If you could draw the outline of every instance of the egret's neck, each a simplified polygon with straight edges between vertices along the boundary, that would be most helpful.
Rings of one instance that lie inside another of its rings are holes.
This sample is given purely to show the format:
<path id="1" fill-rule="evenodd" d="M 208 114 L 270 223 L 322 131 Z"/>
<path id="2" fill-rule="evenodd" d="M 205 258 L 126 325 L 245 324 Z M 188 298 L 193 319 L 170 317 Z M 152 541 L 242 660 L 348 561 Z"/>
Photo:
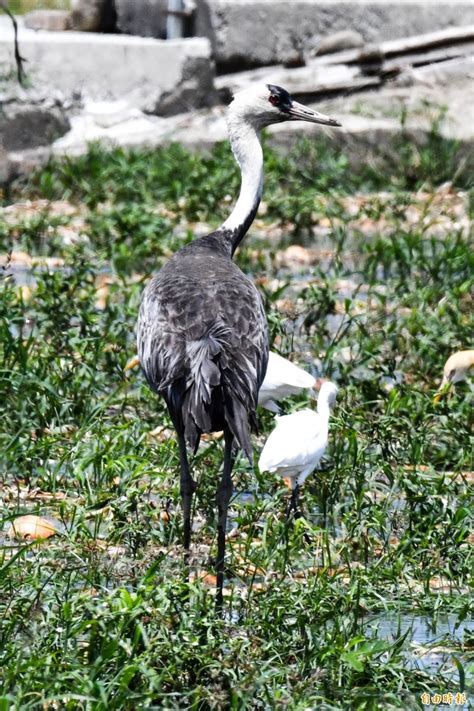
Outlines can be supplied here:
<path id="1" fill-rule="evenodd" d="M 230 115 L 228 119 L 229 137 L 233 153 L 241 169 L 241 187 L 238 199 L 231 214 L 219 229 L 223 232 L 224 239 L 229 241 L 230 250 L 232 255 L 247 232 L 256 214 L 261 199 L 263 187 L 263 154 L 257 130 L 249 123 L 238 116 Z"/>
<path id="2" fill-rule="evenodd" d="M 317 412 L 319 416 L 327 420 L 329 420 L 330 412 L 330 407 L 328 401 L 325 399 L 318 398 L 317 408 Z"/>

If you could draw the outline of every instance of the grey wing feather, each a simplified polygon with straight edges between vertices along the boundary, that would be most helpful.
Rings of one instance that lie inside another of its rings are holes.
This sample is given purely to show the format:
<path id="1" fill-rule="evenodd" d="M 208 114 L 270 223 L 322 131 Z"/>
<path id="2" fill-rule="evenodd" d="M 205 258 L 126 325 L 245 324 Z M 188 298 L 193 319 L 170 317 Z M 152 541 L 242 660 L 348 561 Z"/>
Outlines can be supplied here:
<path id="1" fill-rule="evenodd" d="M 251 461 L 250 429 L 255 429 L 258 391 L 265 375 L 268 357 L 268 341 L 266 319 L 261 298 L 253 283 L 229 260 L 213 255 L 191 255 L 192 259 L 178 252 L 179 260 L 173 258 L 150 283 L 144 293 L 140 310 L 137 341 L 140 362 L 150 385 L 165 397 L 176 427 L 182 426 L 190 446 L 197 447 L 201 433 L 222 429 L 227 425 Z"/>

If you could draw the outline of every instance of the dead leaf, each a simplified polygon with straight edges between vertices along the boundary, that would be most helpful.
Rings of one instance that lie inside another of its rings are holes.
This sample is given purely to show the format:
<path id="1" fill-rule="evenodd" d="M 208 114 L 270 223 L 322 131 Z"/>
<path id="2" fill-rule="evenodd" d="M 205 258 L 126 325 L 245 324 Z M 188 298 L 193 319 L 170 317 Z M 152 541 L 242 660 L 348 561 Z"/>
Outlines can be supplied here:
<path id="1" fill-rule="evenodd" d="M 204 573 L 206 572 L 199 573 L 195 572 L 190 574 L 190 582 L 200 581 L 205 584 L 212 586 L 216 586 L 217 582 L 217 578 L 214 574 L 210 573 Z"/>
<path id="2" fill-rule="evenodd" d="M 304 304 L 301 299 L 296 301 L 289 298 L 283 298 L 278 300 L 274 303 L 279 312 L 285 316 L 289 317 L 291 319 L 296 319 L 304 312 L 305 308 Z"/>
<path id="3" fill-rule="evenodd" d="M 155 439 L 159 442 L 165 442 L 174 437 L 174 430 L 171 429 L 164 426 L 159 426 L 148 433 L 147 437 L 150 438 Z"/>
<path id="4" fill-rule="evenodd" d="M 277 252 L 276 257 L 276 264 L 281 267 L 297 268 L 299 267 L 313 265 L 317 260 L 317 254 L 314 250 L 306 248 L 300 245 L 292 245 L 284 250 Z"/>
<path id="5" fill-rule="evenodd" d="M 25 498 L 28 500 L 54 501 L 59 501 L 67 499 L 67 494 L 64 492 L 44 492 L 38 489 L 34 489 L 27 494 Z"/>
<path id="6" fill-rule="evenodd" d="M 39 540 L 46 539 L 56 534 L 58 531 L 54 522 L 35 515 L 25 515 L 14 520 L 7 532 L 8 538 L 21 538 L 29 540 Z"/>
<path id="7" fill-rule="evenodd" d="M 221 439 L 223 435 L 223 431 L 216 431 L 218 432 L 205 433 L 201 434 L 201 440 L 206 441 L 204 442 L 209 442 Z"/>

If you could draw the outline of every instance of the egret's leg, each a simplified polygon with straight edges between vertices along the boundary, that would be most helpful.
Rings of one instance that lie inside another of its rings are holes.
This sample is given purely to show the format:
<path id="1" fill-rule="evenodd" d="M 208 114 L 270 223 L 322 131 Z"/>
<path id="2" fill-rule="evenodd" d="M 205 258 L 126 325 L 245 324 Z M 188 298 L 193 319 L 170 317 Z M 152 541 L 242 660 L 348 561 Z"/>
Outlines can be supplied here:
<path id="1" fill-rule="evenodd" d="M 185 562 L 188 562 L 191 537 L 191 519 L 192 497 L 196 489 L 196 483 L 190 474 L 185 441 L 184 433 L 178 433 L 178 437 L 180 460 L 180 490 L 182 501 L 184 528 L 184 546 Z"/>
<path id="2" fill-rule="evenodd" d="M 293 501 L 294 516 L 295 520 L 301 517 L 302 516 L 301 512 L 299 508 L 299 502 L 300 486 L 297 482 L 294 492 L 294 503 Z"/>
<path id="3" fill-rule="evenodd" d="M 291 497 L 287 508 L 286 515 L 287 521 L 290 516 L 292 511 L 294 511 L 295 517 L 297 519 L 300 515 L 298 508 L 299 490 L 299 485 L 297 482 L 295 486 L 292 490 Z"/>
<path id="4" fill-rule="evenodd" d="M 232 434 L 227 430 L 224 431 L 225 440 L 224 459 L 223 474 L 218 488 L 216 497 L 218 509 L 218 525 L 217 542 L 218 548 L 216 566 L 217 583 L 216 584 L 217 591 L 216 600 L 216 604 L 219 609 L 222 605 L 223 597 L 224 568 L 225 558 L 225 542 L 227 515 L 228 507 L 232 492 L 232 480 L 231 476 L 233 464 L 232 448 L 233 440 Z"/>

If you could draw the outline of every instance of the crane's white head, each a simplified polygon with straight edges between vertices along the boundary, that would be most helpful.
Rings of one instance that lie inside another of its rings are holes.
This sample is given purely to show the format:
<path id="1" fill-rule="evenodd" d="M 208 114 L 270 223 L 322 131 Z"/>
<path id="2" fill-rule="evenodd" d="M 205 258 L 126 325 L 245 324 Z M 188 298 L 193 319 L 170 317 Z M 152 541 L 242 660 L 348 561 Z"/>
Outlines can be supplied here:
<path id="1" fill-rule="evenodd" d="M 464 380 L 468 377 L 469 373 L 474 367 L 474 350 L 465 350 L 456 352 L 449 357 L 446 362 L 443 371 L 443 377 L 438 392 L 434 399 L 437 403 L 445 393 L 450 389 L 451 385 Z"/>
<path id="2" fill-rule="evenodd" d="M 319 392 L 318 399 L 318 409 L 320 404 L 330 406 L 328 407 L 333 407 L 335 403 L 338 391 L 337 386 L 333 383 L 329 381 L 325 381 L 322 385 Z"/>
<path id="3" fill-rule="evenodd" d="M 251 124 L 256 128 L 260 129 L 266 126 L 286 121 L 303 121 L 337 127 L 342 125 L 338 121 L 305 106 L 293 100 L 289 93 L 281 87 L 271 84 L 259 84 L 252 86 L 237 93 L 229 107 L 229 117 L 243 120 Z"/>

